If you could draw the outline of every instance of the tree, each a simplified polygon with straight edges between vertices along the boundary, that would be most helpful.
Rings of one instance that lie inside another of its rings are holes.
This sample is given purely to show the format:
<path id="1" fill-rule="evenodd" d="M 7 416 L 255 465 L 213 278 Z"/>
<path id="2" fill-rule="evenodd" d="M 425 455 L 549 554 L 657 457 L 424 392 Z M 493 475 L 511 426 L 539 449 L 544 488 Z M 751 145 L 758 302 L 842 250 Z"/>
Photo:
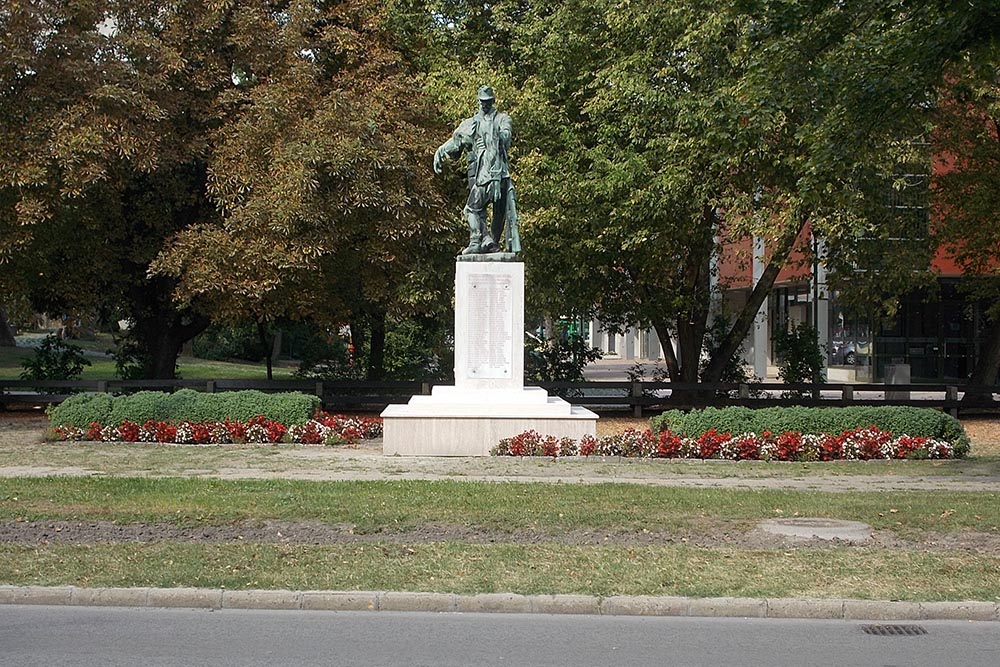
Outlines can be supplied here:
<path id="1" fill-rule="evenodd" d="M 933 187 L 934 224 L 932 228 L 935 241 L 948 251 L 964 272 L 963 287 L 973 302 L 985 304 L 983 344 L 971 374 L 965 398 L 970 401 L 991 395 L 1000 367 L 1000 276 L 997 258 L 1000 254 L 1000 84 L 997 72 L 1000 65 L 1000 47 L 994 39 L 977 49 L 971 49 L 950 68 L 941 89 L 940 103 L 936 105 L 934 138 L 937 166 Z"/>
<path id="2" fill-rule="evenodd" d="M 309 317 L 330 323 L 350 322 L 355 349 L 370 349 L 368 377 L 379 377 L 383 370 L 386 315 L 440 309 L 447 282 L 447 226 L 429 163 L 440 130 L 410 68 L 393 46 L 393 35 L 383 27 L 372 2 L 333 3 L 291 2 L 284 19 L 276 22 L 264 13 L 256 18 L 254 33 L 264 44 L 275 44 L 241 66 L 247 84 L 237 86 L 227 101 L 234 111 L 216 135 L 216 151 L 209 170 L 208 191 L 223 211 L 221 223 L 196 224 L 179 233 L 154 265 L 154 273 L 178 279 L 178 299 L 230 322 L 249 317 L 260 326 L 279 317 Z"/>
<path id="3" fill-rule="evenodd" d="M 120 2 L 111 0 L 88 3 L 25 2 L 8 5 L 2 15 L 3 56 L 0 65 L 0 122 L 3 128 L 0 161 L 0 258 L 5 260 L 3 281 L 30 295 L 36 308 L 65 313 L 97 307 L 129 320 L 142 375 L 173 378 L 176 357 L 182 343 L 207 325 L 205 316 L 175 308 L 170 299 L 173 283 L 167 279 L 146 277 L 148 267 L 167 237 L 187 225 L 218 216 L 205 191 L 211 134 L 219 124 L 219 97 L 232 86 L 232 49 L 225 48 L 225 27 L 234 12 L 207 8 L 200 3 Z"/>
<path id="4" fill-rule="evenodd" d="M 595 312 L 612 325 L 653 325 L 663 343 L 672 380 L 697 381 L 709 310 L 712 260 L 722 243 L 756 236 L 766 239 L 769 250 L 763 274 L 700 374 L 703 380 L 717 380 L 746 336 L 755 315 L 807 229 L 829 240 L 826 260 L 833 266 L 852 267 L 858 237 L 889 237 L 892 223 L 881 212 L 884 194 L 874 182 L 890 176 L 928 126 L 922 109 L 949 59 L 975 39 L 988 8 L 976 3 L 958 8 L 943 2 L 894 3 L 756 0 L 729 2 L 616 3 L 604 0 L 576 0 L 565 2 L 446 3 L 440 30 L 457 55 L 434 79 L 446 83 L 484 72 L 509 85 L 520 153 L 516 161 L 522 203 L 525 256 L 534 295 L 551 312 Z M 874 291 L 906 273 L 885 270 L 864 283 Z M 499 43 L 474 48 L 493 34 Z M 679 341 L 679 356 L 674 357 L 672 339 Z"/>
<path id="5" fill-rule="evenodd" d="M 3 57 L 0 63 L 0 147 L 0 259 L 6 259 L 3 282 L 31 295 L 38 306 L 55 311 L 99 307 L 129 319 L 141 375 L 172 378 L 180 346 L 208 324 L 210 316 L 225 321 L 247 319 L 262 324 L 278 317 L 320 312 L 331 319 L 354 319 L 376 332 L 385 310 L 397 307 L 408 296 L 426 300 L 427 294 L 400 284 L 410 272 L 429 285 L 436 277 L 433 264 L 419 262 L 418 239 L 434 229 L 436 193 L 428 187 L 429 169 L 416 164 L 416 156 L 427 147 L 428 110 L 382 25 L 377 4 L 366 0 L 208 3 L 186 1 L 57 3 L 39 1 L 13 4 L 1 12 Z M 36 266 L 47 267 L 44 276 L 33 277 Z"/>
<path id="6" fill-rule="evenodd" d="M 10 324 L 7 312 L 1 304 L 0 307 L 0 347 L 12 347 L 16 346 L 16 342 L 13 329 Z"/>

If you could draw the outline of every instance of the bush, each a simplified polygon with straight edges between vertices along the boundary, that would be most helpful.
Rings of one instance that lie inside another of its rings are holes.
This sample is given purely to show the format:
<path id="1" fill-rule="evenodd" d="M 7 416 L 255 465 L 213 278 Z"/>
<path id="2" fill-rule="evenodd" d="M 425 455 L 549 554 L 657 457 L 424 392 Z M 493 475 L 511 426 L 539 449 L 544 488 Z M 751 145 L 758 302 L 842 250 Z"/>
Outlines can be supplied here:
<path id="1" fill-rule="evenodd" d="M 306 424 L 321 404 L 318 397 L 294 392 L 275 394 L 267 394 L 257 391 L 240 391 L 211 394 L 200 393 L 190 389 L 183 389 L 175 393 L 145 391 L 134 394 L 114 397 L 104 394 L 82 394 L 69 399 L 51 409 L 49 415 L 51 424 L 55 426 L 70 425 L 79 428 L 86 428 L 92 423 L 117 425 L 124 421 L 141 424 L 150 421 L 181 422 L 212 422 L 228 420 L 247 422 L 258 416 L 286 425 Z"/>
<path id="2" fill-rule="evenodd" d="M 93 422 L 106 423 L 110 421 L 113 402 L 113 397 L 108 394 L 82 393 L 70 397 L 59 404 L 48 408 L 49 421 L 54 425 L 68 424 L 80 428 L 85 428 Z"/>
<path id="3" fill-rule="evenodd" d="M 230 325 L 212 325 L 193 340 L 193 348 L 194 356 L 204 359 L 225 361 L 232 359 L 237 359 L 258 362 L 267 357 L 267 351 L 260 339 L 256 324 L 234 326 Z"/>
<path id="4" fill-rule="evenodd" d="M 91 366 L 90 362 L 84 358 L 83 352 L 80 347 L 66 343 L 54 335 L 47 335 L 38 348 L 33 357 L 26 359 L 22 362 L 23 370 L 20 375 L 21 379 L 28 380 L 73 380 L 79 378 L 85 366 Z"/>
<path id="5" fill-rule="evenodd" d="M 589 346 L 580 335 L 570 334 L 564 337 L 548 339 L 544 341 L 527 340 L 525 345 L 524 370 L 526 380 L 536 382 L 565 381 L 584 381 L 583 369 L 588 365 L 602 356 L 600 349 Z"/>
<path id="6" fill-rule="evenodd" d="M 804 322 L 793 326 L 787 331 L 779 331 L 774 338 L 775 353 L 779 361 L 778 377 L 784 383 L 799 384 L 825 381 L 824 364 L 824 356 L 818 341 L 817 330 Z M 802 391 L 790 391 L 785 393 L 792 396 L 801 395 Z"/>
<path id="7" fill-rule="evenodd" d="M 667 431 L 696 438 L 710 430 L 733 433 L 752 433 L 797 431 L 806 434 L 841 433 L 849 430 L 871 426 L 893 433 L 944 440 L 955 445 L 955 456 L 962 457 L 969 452 L 970 442 L 960 422 L 948 414 L 927 408 L 892 406 L 878 407 L 857 406 L 844 408 L 782 407 L 751 409 L 743 407 L 709 408 L 689 412 L 669 411 L 651 419 L 651 427 L 656 432 Z"/>

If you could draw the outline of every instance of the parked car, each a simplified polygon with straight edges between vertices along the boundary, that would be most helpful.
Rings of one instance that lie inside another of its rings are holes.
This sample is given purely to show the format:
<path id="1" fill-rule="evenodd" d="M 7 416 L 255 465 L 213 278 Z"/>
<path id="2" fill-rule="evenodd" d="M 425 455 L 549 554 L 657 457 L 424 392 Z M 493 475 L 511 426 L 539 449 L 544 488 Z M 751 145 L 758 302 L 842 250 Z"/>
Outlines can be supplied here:
<path id="1" fill-rule="evenodd" d="M 857 361 L 857 355 L 855 341 L 832 341 L 833 349 L 830 361 L 830 365 L 855 365 Z"/>

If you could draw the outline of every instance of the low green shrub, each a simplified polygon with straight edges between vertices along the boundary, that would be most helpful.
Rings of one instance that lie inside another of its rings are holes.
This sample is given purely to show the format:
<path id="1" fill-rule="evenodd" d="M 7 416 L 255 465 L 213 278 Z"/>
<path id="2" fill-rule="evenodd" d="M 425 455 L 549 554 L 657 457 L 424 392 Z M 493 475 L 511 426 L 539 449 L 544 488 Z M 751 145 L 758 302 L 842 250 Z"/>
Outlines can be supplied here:
<path id="1" fill-rule="evenodd" d="M 47 411 L 52 425 L 70 424 L 83 429 L 92 422 L 106 423 L 110 422 L 113 403 L 113 397 L 108 394 L 82 393 L 71 396 L 58 405 L 50 406 Z"/>
<path id="2" fill-rule="evenodd" d="M 955 456 L 962 457 L 969 452 L 970 442 L 960 422 L 946 413 L 927 408 L 896 406 L 856 406 L 840 408 L 780 407 L 754 409 L 733 406 L 724 408 L 708 408 L 686 412 L 671 410 L 651 419 L 651 427 L 654 432 L 668 430 L 673 433 L 697 438 L 710 429 L 730 434 L 797 431 L 805 434 L 838 433 L 861 427 L 875 426 L 884 431 L 918 437 L 928 437 L 948 441 L 955 447 Z"/>
<path id="3" fill-rule="evenodd" d="M 91 362 L 84 358 L 83 351 L 80 347 L 66 343 L 54 335 L 48 335 L 38 347 L 33 357 L 22 361 L 23 370 L 20 375 L 21 379 L 30 380 L 71 380 L 78 379 L 81 375 L 85 366 L 90 366 Z"/>
<path id="4" fill-rule="evenodd" d="M 126 420 L 140 424 L 151 420 L 170 422 L 248 421 L 258 416 L 286 425 L 305 424 L 320 406 L 319 397 L 295 392 L 271 394 L 250 390 L 207 394 L 188 389 L 183 389 L 173 393 L 145 391 L 116 397 L 105 394 L 83 394 L 72 397 L 50 410 L 49 417 L 53 426 L 70 425 L 79 428 L 87 428 L 91 423 L 118 424 Z"/>

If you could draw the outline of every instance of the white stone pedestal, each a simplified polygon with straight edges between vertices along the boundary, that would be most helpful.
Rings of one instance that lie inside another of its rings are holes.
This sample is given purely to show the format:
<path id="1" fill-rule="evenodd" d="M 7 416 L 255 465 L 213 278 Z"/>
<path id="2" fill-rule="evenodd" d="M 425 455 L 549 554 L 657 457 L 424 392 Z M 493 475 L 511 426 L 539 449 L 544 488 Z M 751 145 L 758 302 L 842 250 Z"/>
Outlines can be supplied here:
<path id="1" fill-rule="evenodd" d="M 595 433 L 597 414 L 557 397 L 550 397 L 541 387 L 523 387 L 524 264 L 514 261 L 486 261 L 482 258 L 495 259 L 493 255 L 466 257 L 456 263 L 455 386 L 435 386 L 430 396 L 413 396 L 406 405 L 390 405 L 382 413 L 384 423 L 383 454 L 407 456 L 486 456 L 502 439 L 533 429 L 543 435 L 578 438 Z"/>

